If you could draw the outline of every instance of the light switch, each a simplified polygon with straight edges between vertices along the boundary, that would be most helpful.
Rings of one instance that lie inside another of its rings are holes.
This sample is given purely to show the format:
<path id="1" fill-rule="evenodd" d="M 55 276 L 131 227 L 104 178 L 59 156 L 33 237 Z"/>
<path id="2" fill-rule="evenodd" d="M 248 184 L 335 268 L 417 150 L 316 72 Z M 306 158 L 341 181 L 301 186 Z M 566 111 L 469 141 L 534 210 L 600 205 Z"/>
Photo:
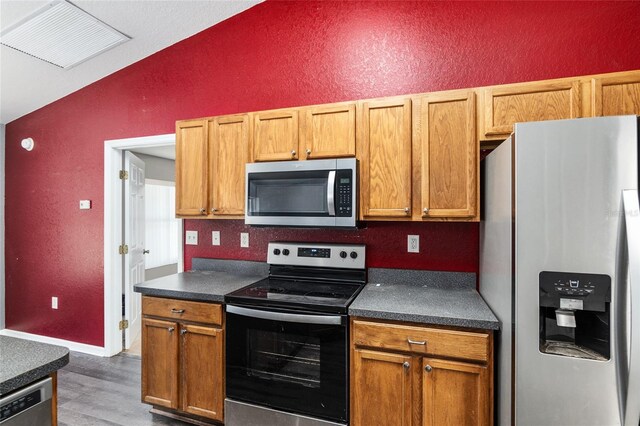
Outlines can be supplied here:
<path id="1" fill-rule="evenodd" d="M 198 232 L 196 231 L 186 231 L 185 236 L 185 244 L 188 245 L 198 245 Z"/>
<path id="2" fill-rule="evenodd" d="M 220 244 L 220 231 L 212 231 L 212 245 L 217 246 L 221 245 Z"/>
<path id="3" fill-rule="evenodd" d="M 91 200 L 80 200 L 79 205 L 80 210 L 91 209 Z"/>

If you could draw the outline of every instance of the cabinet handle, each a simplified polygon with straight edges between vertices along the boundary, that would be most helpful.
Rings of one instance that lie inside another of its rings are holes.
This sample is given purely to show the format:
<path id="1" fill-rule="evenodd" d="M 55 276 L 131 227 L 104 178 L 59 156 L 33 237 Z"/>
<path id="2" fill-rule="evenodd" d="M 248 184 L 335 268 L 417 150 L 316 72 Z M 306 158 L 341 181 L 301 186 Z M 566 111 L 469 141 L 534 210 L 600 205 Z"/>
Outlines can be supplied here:
<path id="1" fill-rule="evenodd" d="M 212 208 L 211 211 L 213 213 L 217 212 L 219 210 L 216 208 Z"/>
<path id="2" fill-rule="evenodd" d="M 181 314 L 185 312 L 185 310 L 183 309 L 178 309 L 172 308 L 171 311 L 172 313 L 177 314 Z"/>
<path id="3" fill-rule="evenodd" d="M 150 250 L 143 249 L 143 254 L 149 254 L 150 252 Z"/>
<path id="4" fill-rule="evenodd" d="M 403 368 L 406 369 L 408 369 L 410 367 L 410 363 L 406 361 L 403 364 Z"/>
<path id="5" fill-rule="evenodd" d="M 291 151 L 291 156 L 294 157 L 296 156 L 296 151 L 294 150 Z"/>
<path id="6" fill-rule="evenodd" d="M 187 329 L 182 329 L 181 331 L 181 335 L 185 335 L 188 331 Z"/>
<path id="7" fill-rule="evenodd" d="M 415 341 L 411 339 L 407 339 L 408 343 L 414 345 L 426 345 L 426 341 Z"/>
<path id="8" fill-rule="evenodd" d="M 425 207 L 423 210 L 423 214 L 426 215 L 428 214 L 429 210 L 430 209 Z"/>
<path id="9" fill-rule="evenodd" d="M 200 211 L 201 214 L 206 214 L 206 210 L 205 208 L 201 208 Z"/>
<path id="10" fill-rule="evenodd" d="M 425 371 L 427 372 L 431 372 L 432 371 L 432 367 L 430 365 L 426 365 L 425 367 Z"/>
<path id="11" fill-rule="evenodd" d="M 168 327 L 168 329 L 167 329 L 169 333 L 171 333 L 176 329 L 173 327 Z"/>
<path id="12" fill-rule="evenodd" d="M 409 207 L 405 207 L 404 211 L 407 215 L 408 213 L 409 215 L 410 209 Z"/>
<path id="13" fill-rule="evenodd" d="M 310 150 L 312 149 L 307 149 L 306 152 L 307 156 L 310 156 L 312 151 Z"/>

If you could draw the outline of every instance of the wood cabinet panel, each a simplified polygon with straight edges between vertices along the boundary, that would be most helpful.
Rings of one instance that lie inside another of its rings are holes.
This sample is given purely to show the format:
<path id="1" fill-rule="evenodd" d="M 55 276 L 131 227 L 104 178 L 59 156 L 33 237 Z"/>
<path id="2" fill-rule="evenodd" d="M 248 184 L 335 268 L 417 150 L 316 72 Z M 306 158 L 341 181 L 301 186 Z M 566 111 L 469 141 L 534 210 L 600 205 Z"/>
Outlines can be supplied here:
<path id="1" fill-rule="evenodd" d="M 219 304 L 156 297 L 148 296 L 142 296 L 142 314 L 152 316 L 168 318 L 181 321 L 189 321 L 210 324 L 222 325 L 222 306 Z"/>
<path id="2" fill-rule="evenodd" d="M 307 159 L 344 157 L 352 157 L 356 155 L 355 131 L 356 127 L 356 103 L 333 104 L 305 108 L 302 112 L 304 117 L 300 123 L 300 149 L 302 158 Z"/>
<path id="3" fill-rule="evenodd" d="M 546 81 L 490 87 L 483 90 L 484 102 L 484 122 L 483 137 L 488 139 L 495 138 L 506 138 L 513 130 L 513 124 L 517 122 L 524 122 L 576 118 L 581 117 L 581 89 L 579 79 L 564 79 L 550 82 Z"/>
<path id="4" fill-rule="evenodd" d="M 485 366 L 444 360 L 424 358 L 422 362 L 422 369 L 424 373 L 422 405 L 423 405 L 423 426 L 457 425 L 476 426 L 489 426 L 491 422 L 491 403 L 490 398 L 491 393 L 488 369 Z"/>
<path id="5" fill-rule="evenodd" d="M 411 98 L 396 99 L 364 102 L 360 127 L 362 132 L 360 140 L 362 154 L 360 159 L 361 173 L 361 214 L 363 218 L 390 217 L 410 218 L 412 201 L 411 156 L 412 141 L 411 122 Z"/>
<path id="6" fill-rule="evenodd" d="M 181 385 L 182 393 L 181 406 L 183 411 L 193 414 L 221 421 L 223 420 L 224 386 L 223 334 L 222 329 L 192 325 L 181 325 L 182 342 L 181 347 L 181 363 L 182 369 L 181 374 L 182 380 Z"/>
<path id="7" fill-rule="evenodd" d="M 245 175 L 245 164 L 251 161 L 250 154 L 251 153 L 249 115 L 241 115 L 216 117 L 209 122 L 210 127 L 212 167 L 210 184 L 211 192 L 211 213 L 215 216 L 233 215 L 238 216 L 244 215 Z"/>
<path id="8" fill-rule="evenodd" d="M 366 350 L 354 349 L 353 354 L 353 372 L 351 384 L 352 389 L 351 416 L 351 425 L 358 426 L 382 425 L 389 426 L 410 426 L 412 422 L 412 372 L 410 367 L 412 360 L 410 356 Z"/>
<path id="9" fill-rule="evenodd" d="M 592 92 L 593 116 L 631 115 L 630 114 L 640 115 L 640 71 L 633 71 L 610 76 L 603 76 L 592 79 Z"/>
<path id="10" fill-rule="evenodd" d="M 471 91 L 456 91 L 425 95 L 420 99 L 421 111 L 421 142 L 420 146 L 421 198 L 421 214 L 423 218 L 436 217 L 436 218 L 473 217 L 477 215 L 478 194 L 479 156 L 475 125 L 475 94 Z"/>
<path id="11" fill-rule="evenodd" d="M 176 216 L 203 216 L 207 214 L 208 204 L 208 190 L 207 186 L 208 166 L 208 128 L 206 120 L 193 120 L 189 121 L 180 121 L 176 123 L 176 201 Z"/>
<path id="12" fill-rule="evenodd" d="M 257 112 L 253 114 L 254 128 L 254 139 L 253 143 L 254 155 L 254 161 L 272 161 L 295 160 L 299 159 L 298 146 L 298 110 L 280 110 L 276 111 Z"/>
<path id="13" fill-rule="evenodd" d="M 142 323 L 142 402 L 174 409 L 178 409 L 178 379 L 179 375 L 178 364 L 178 326 L 176 322 L 143 318 Z"/>

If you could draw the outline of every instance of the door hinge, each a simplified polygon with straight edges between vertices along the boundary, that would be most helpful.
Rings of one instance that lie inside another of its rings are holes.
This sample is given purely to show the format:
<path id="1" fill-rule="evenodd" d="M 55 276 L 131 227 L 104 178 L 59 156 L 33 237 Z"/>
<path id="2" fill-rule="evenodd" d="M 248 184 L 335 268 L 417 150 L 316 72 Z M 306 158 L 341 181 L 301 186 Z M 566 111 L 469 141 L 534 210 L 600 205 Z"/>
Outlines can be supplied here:
<path id="1" fill-rule="evenodd" d="M 124 330 L 128 328 L 129 327 L 129 323 L 128 320 L 121 320 L 119 323 L 119 330 Z"/>
<path id="2" fill-rule="evenodd" d="M 120 245 L 118 251 L 119 249 L 119 254 L 123 255 L 124 254 L 128 254 L 128 245 L 124 244 L 126 245 Z"/>
<path id="3" fill-rule="evenodd" d="M 128 178 L 128 171 L 124 170 L 120 170 L 119 173 L 119 178 L 122 180 L 127 180 Z"/>

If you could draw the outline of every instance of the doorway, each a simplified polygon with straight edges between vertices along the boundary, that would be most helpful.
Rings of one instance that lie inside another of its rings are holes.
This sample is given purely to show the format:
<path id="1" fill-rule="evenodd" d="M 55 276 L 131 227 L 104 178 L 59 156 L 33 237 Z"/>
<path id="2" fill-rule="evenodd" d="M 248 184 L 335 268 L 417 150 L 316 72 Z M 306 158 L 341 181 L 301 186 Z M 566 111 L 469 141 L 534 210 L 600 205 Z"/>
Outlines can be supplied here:
<path id="1" fill-rule="evenodd" d="M 151 155 L 155 157 L 162 151 L 168 152 L 175 151 L 175 134 L 162 135 L 105 141 L 105 162 L 104 249 L 104 356 L 112 356 L 122 351 L 124 347 L 123 333 L 120 329 L 121 320 L 132 320 L 126 316 L 134 313 L 133 309 L 124 309 L 125 313 L 123 319 L 123 307 L 135 306 L 135 299 L 139 294 L 123 290 L 123 284 L 129 280 L 123 255 L 119 253 L 120 246 L 125 243 L 124 236 L 128 221 L 127 212 L 123 211 L 125 204 L 125 186 L 120 178 L 120 172 L 123 168 L 123 159 L 126 152 L 143 153 L 135 155 L 144 156 Z M 182 238 L 182 231 L 180 226 L 176 271 L 181 273 L 183 269 Z M 128 346 L 133 342 L 128 339 Z"/>

